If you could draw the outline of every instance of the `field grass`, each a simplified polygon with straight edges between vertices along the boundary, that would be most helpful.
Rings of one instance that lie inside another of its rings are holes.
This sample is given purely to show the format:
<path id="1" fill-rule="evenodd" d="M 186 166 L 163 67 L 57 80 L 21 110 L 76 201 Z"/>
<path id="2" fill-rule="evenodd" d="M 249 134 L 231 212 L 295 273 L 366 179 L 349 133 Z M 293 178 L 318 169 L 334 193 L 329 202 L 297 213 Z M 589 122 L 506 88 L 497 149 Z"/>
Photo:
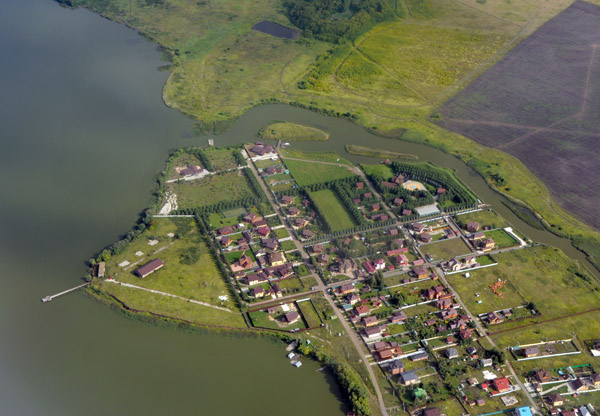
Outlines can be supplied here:
<path id="1" fill-rule="evenodd" d="M 312 161 L 328 162 L 335 163 L 344 164 L 350 166 L 354 166 L 351 162 L 341 157 L 335 152 L 307 152 L 300 150 L 299 149 L 287 149 L 281 149 L 280 152 L 282 158 L 291 158 Z"/>
<path id="2" fill-rule="evenodd" d="M 361 167 L 364 172 L 368 175 L 372 174 L 381 176 L 385 180 L 392 178 L 394 175 L 394 173 L 390 166 L 382 164 L 372 165 L 362 164 Z"/>
<path id="3" fill-rule="evenodd" d="M 369 147 L 358 145 L 346 145 L 345 148 L 348 153 L 356 155 L 368 156 L 372 157 L 376 157 L 384 159 L 409 160 L 415 160 L 419 158 L 415 155 L 395 152 L 383 149 L 377 149 Z"/>
<path id="4" fill-rule="evenodd" d="M 228 312 L 192 303 L 178 299 L 164 296 L 137 289 L 124 287 L 119 285 L 106 282 L 94 282 L 98 289 L 117 298 L 129 308 L 146 313 L 154 313 L 177 319 L 179 319 L 201 324 L 211 325 L 226 326 L 238 328 L 246 328 L 246 325 L 240 313 L 236 311 Z"/>
<path id="5" fill-rule="evenodd" d="M 320 327 L 321 321 L 315 309 L 310 301 L 298 302 L 297 305 L 301 312 L 304 319 L 310 328 L 315 328 Z"/>
<path id="6" fill-rule="evenodd" d="M 350 177 L 355 175 L 348 169 L 341 166 L 329 165 L 323 164 L 286 159 L 285 163 L 296 182 L 300 186 L 304 186 L 312 184 Z"/>
<path id="7" fill-rule="evenodd" d="M 209 148 L 203 150 L 209 160 L 211 164 L 214 171 L 217 171 L 229 169 L 233 169 L 238 167 L 238 163 L 232 153 L 231 149 L 209 147 Z"/>
<path id="8" fill-rule="evenodd" d="M 289 122 L 276 122 L 268 125 L 261 129 L 258 135 L 263 139 L 276 140 L 282 140 L 283 142 L 306 141 L 323 141 L 329 139 L 329 133 L 326 132 L 317 128 Z"/>
<path id="9" fill-rule="evenodd" d="M 421 246 L 421 251 L 430 255 L 435 261 L 448 260 L 458 256 L 470 253 L 470 250 L 461 238 L 454 238 L 452 239 L 438 242 Z"/>
<path id="10" fill-rule="evenodd" d="M 199 159 L 195 156 L 188 153 L 182 152 L 182 154 L 176 157 L 171 161 L 171 165 L 173 168 L 176 167 L 194 166 L 198 165 L 202 167 L 203 166 Z M 175 169 L 171 169 L 170 174 L 169 172 L 168 180 L 181 178 L 181 175 L 176 172 Z"/>
<path id="11" fill-rule="evenodd" d="M 480 225 L 480 229 L 483 229 L 483 227 L 488 226 L 492 229 L 503 228 L 507 227 L 508 223 L 500 216 L 494 211 L 488 210 L 482 210 L 480 211 L 472 212 L 470 213 L 456 216 L 455 219 L 458 225 L 462 228 L 466 230 L 466 224 L 469 222 L 476 222 Z"/>
<path id="12" fill-rule="evenodd" d="M 331 231 L 337 231 L 351 228 L 357 225 L 334 192 L 330 190 L 321 190 L 310 194 L 312 199 L 324 215 L 331 227 Z"/>
<path id="13" fill-rule="evenodd" d="M 177 203 L 179 208 L 192 208 L 215 204 L 219 202 L 235 200 L 242 198 L 254 196 L 254 195 L 242 171 L 234 171 L 216 175 L 211 175 L 198 180 L 171 183 L 167 185 L 168 189 L 172 192 L 177 195 Z"/>
<path id="14" fill-rule="evenodd" d="M 579 266 L 557 249 L 543 246 L 539 246 L 494 255 L 499 264 L 493 267 L 472 271 L 469 280 L 458 274 L 450 278 L 450 283 L 459 293 L 469 309 L 476 314 L 519 305 L 528 302 L 533 302 L 542 315 L 540 319 L 546 319 L 578 312 L 598 306 L 600 300 L 596 283 L 589 283 L 574 274 L 573 270 L 581 272 Z M 501 298 L 493 294 L 489 285 L 498 281 L 498 279 L 506 281 L 507 285 L 501 290 L 505 295 Z M 481 293 L 479 299 L 474 296 L 475 292 Z M 476 300 L 482 300 L 483 304 L 477 304 Z"/>
<path id="15" fill-rule="evenodd" d="M 519 244 L 516 240 L 505 231 L 501 229 L 491 231 L 486 231 L 484 235 L 488 238 L 492 238 L 495 242 L 497 248 L 504 248 L 506 247 L 515 246 Z"/>
<path id="16" fill-rule="evenodd" d="M 191 218 L 163 219 L 155 219 L 155 224 L 138 238 L 122 253 L 111 258 L 106 265 L 107 276 L 111 276 L 119 281 L 184 297 L 217 305 L 221 304 L 217 297 L 221 295 L 228 295 L 227 287 L 195 225 L 195 221 Z M 163 268 L 143 279 L 134 275 L 132 271 L 154 258 L 161 258 L 165 263 Z M 166 236 L 168 232 L 183 233 L 180 237 L 171 238 L 167 237 L 154 246 L 148 246 L 148 239 L 158 236 Z M 139 264 L 126 270 L 117 265 L 125 260 L 130 262 L 139 261 Z M 191 264 L 186 264 L 185 256 L 194 251 L 195 261 Z M 143 251 L 145 255 L 139 257 L 134 254 L 138 250 Z M 228 302 L 226 306 L 233 307 L 232 303 Z"/>

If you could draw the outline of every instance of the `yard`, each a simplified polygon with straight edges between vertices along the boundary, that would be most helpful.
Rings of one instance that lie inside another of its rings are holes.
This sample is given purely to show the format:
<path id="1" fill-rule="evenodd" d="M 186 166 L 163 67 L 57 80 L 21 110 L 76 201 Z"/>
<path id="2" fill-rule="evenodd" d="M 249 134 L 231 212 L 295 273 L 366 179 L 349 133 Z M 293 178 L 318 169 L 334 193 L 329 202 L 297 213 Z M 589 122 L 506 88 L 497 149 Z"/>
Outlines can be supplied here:
<path id="1" fill-rule="evenodd" d="M 394 174 L 390 166 L 383 164 L 372 165 L 370 164 L 361 164 L 361 169 L 368 175 L 375 175 L 380 176 L 384 180 L 388 180 L 394 176 Z"/>
<path id="2" fill-rule="evenodd" d="M 215 171 L 219 171 L 224 170 L 238 168 L 238 162 L 233 155 L 233 151 L 238 151 L 233 149 L 209 147 L 210 148 L 203 149 L 204 152 L 211 164 L 211 168 Z"/>
<path id="3" fill-rule="evenodd" d="M 499 230 L 487 231 L 485 233 L 486 238 L 492 238 L 496 244 L 496 248 L 503 248 L 520 245 L 511 235 L 502 229 L 497 229 Z"/>
<path id="4" fill-rule="evenodd" d="M 450 260 L 458 256 L 469 254 L 471 252 L 465 243 L 461 238 L 454 238 L 447 240 L 441 240 L 441 241 L 421 246 L 420 248 L 422 252 L 428 254 L 436 261 Z"/>
<path id="5" fill-rule="evenodd" d="M 500 216 L 494 211 L 490 210 L 481 210 L 479 211 L 473 212 L 466 214 L 461 215 L 457 215 L 455 218 L 456 223 L 465 231 L 467 223 L 472 222 L 477 222 L 480 226 L 480 230 L 487 226 L 491 229 L 504 228 L 508 226 L 508 223 Z"/>
<path id="6" fill-rule="evenodd" d="M 331 228 L 331 231 L 336 231 L 348 229 L 357 225 L 337 196 L 332 190 L 321 190 L 310 194 L 310 195 L 314 202 L 325 217 Z"/>
<path id="7" fill-rule="evenodd" d="M 317 312 L 311 301 L 307 300 L 308 301 L 297 302 L 296 304 L 300 310 L 304 319 L 306 322 L 309 328 L 316 328 L 321 326 L 321 321 Z"/>
<path id="8" fill-rule="evenodd" d="M 253 197 L 254 195 L 243 172 L 237 171 L 227 172 L 222 174 L 212 175 L 206 177 L 198 180 L 171 183 L 167 185 L 168 190 L 177 195 L 177 200 L 178 208 L 194 208 L 208 205 L 212 205 L 220 202 L 237 200 L 242 198 Z"/>
<path id="9" fill-rule="evenodd" d="M 316 162 L 285 159 L 285 163 L 294 179 L 300 187 L 312 184 L 350 177 L 355 175 L 347 168 L 342 166 L 324 164 Z"/>

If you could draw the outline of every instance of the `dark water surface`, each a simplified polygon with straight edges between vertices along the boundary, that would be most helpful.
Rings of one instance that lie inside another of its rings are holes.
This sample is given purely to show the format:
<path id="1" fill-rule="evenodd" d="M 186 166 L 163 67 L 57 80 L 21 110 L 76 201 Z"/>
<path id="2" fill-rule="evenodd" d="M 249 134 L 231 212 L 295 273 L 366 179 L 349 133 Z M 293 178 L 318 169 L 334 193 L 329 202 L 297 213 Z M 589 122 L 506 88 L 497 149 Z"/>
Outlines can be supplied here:
<path id="1" fill-rule="evenodd" d="M 252 26 L 253 30 L 268 34 L 279 38 L 290 39 L 297 39 L 300 33 L 299 30 L 294 29 L 286 27 L 274 22 L 270 21 L 260 21 Z"/>
<path id="2" fill-rule="evenodd" d="M 342 415 L 338 392 L 314 362 L 297 369 L 289 365 L 282 346 L 259 340 L 243 340 L 214 336 L 189 335 L 145 325 L 124 318 L 76 293 L 42 305 L 40 298 L 79 283 L 79 277 L 85 274 L 84 260 L 129 228 L 147 201 L 154 174 L 161 169 L 168 148 L 194 143 L 188 136 L 192 121 L 161 104 L 161 90 L 167 74 L 156 71 L 161 62 L 155 46 L 134 32 L 84 10 L 67 10 L 50 0 L 0 1 L 0 266 L 0 415 L 9 415 L 262 415 Z M 292 396 L 293 408 L 278 397 Z"/>

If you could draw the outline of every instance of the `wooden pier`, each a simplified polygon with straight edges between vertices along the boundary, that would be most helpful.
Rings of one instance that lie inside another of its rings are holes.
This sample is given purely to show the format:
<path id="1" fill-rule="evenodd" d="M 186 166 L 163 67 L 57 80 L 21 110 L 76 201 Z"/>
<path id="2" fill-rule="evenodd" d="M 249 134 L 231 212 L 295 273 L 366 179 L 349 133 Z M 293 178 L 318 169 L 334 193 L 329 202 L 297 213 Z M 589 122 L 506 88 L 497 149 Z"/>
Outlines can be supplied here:
<path id="1" fill-rule="evenodd" d="M 45 303 L 53 300 L 53 299 L 58 297 L 69 293 L 79 289 L 86 286 L 90 284 L 90 282 L 87 282 L 59 293 L 52 295 L 46 296 L 40 300 Z"/>

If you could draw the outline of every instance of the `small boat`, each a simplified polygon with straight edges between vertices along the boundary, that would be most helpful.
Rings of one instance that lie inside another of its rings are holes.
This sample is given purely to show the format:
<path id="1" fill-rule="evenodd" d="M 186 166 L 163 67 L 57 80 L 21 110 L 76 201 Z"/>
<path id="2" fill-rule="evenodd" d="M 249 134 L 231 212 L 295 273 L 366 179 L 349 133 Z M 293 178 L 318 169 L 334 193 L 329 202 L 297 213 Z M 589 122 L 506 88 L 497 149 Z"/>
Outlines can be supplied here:
<path id="1" fill-rule="evenodd" d="M 298 342 L 294 341 L 292 342 L 286 347 L 286 351 L 289 352 L 291 351 L 296 347 L 297 343 Z"/>
<path id="2" fill-rule="evenodd" d="M 297 368 L 298 368 L 303 365 L 302 364 L 300 361 L 296 361 L 293 365 Z"/>
<path id="3" fill-rule="evenodd" d="M 295 358 L 296 354 L 295 356 L 295 353 L 291 352 L 288 355 L 287 353 L 287 358 L 291 360 Z"/>
<path id="4" fill-rule="evenodd" d="M 45 302 L 49 302 L 53 299 L 49 296 L 45 296 L 47 297 L 42 298 L 42 302 L 47 303 Z"/>

